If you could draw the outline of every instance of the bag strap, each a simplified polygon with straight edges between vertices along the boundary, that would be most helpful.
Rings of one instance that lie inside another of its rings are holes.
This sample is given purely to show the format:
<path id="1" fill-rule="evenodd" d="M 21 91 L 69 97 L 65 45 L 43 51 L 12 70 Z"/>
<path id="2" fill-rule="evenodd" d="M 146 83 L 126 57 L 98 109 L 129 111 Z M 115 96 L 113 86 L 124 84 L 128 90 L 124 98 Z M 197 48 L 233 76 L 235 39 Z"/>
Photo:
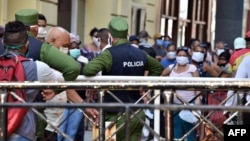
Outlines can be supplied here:
<path id="1" fill-rule="evenodd" d="M 176 62 L 170 70 L 168 76 L 169 76 L 171 72 L 172 72 L 176 65 Z"/>

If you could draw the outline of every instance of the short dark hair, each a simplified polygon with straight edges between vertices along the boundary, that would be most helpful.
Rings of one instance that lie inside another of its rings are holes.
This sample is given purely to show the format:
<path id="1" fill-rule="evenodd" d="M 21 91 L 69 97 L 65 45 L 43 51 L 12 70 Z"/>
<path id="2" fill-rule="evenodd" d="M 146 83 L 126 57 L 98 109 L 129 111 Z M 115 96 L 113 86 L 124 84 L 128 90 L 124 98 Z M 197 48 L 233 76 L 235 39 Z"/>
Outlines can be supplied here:
<path id="1" fill-rule="evenodd" d="M 93 29 L 92 28 L 89 34 L 90 36 L 94 36 L 94 33 L 99 31 L 98 30 L 95 26 Z"/>
<path id="2" fill-rule="evenodd" d="M 139 49 L 143 50 L 145 53 L 154 58 L 156 57 L 156 53 L 154 49 L 151 47 L 148 48 L 148 47 L 139 46 Z"/>
<path id="3" fill-rule="evenodd" d="M 47 19 L 46 18 L 43 14 L 39 13 L 38 16 L 38 20 L 45 20 L 43 21 L 47 22 Z"/>
<path id="4" fill-rule="evenodd" d="M 109 34 L 109 29 L 105 28 L 100 28 L 102 29 L 98 30 L 98 34 L 97 35 L 103 42 L 108 43 L 109 36 L 108 32 Z"/>
<path id="5" fill-rule="evenodd" d="M 17 45 L 26 43 L 28 39 L 28 35 L 27 32 L 26 27 L 22 22 L 18 21 L 10 21 L 12 22 L 8 22 L 5 26 L 5 31 L 3 36 L 4 42 L 7 45 Z"/>
<path id="6" fill-rule="evenodd" d="M 196 38 L 192 38 L 189 40 L 188 47 L 191 47 L 195 41 L 201 42 L 200 41 L 200 40 Z"/>
<path id="7" fill-rule="evenodd" d="M 230 55 L 229 50 L 226 50 L 219 55 L 219 59 L 222 58 L 223 58 L 227 61 L 229 61 L 231 56 L 231 53 Z"/>
<path id="8" fill-rule="evenodd" d="M 166 50 L 167 48 L 167 51 L 170 46 L 174 46 L 175 50 L 177 50 L 177 48 L 176 44 L 172 43 L 171 43 L 167 45 Z"/>

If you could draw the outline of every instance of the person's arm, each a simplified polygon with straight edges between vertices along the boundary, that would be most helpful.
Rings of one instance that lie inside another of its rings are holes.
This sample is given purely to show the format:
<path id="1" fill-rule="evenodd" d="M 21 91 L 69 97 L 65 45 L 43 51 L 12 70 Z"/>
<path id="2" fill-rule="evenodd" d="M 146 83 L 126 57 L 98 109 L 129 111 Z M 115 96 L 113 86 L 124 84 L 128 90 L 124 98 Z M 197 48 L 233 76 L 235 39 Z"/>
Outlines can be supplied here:
<path id="1" fill-rule="evenodd" d="M 217 77 L 218 75 L 218 74 L 214 68 L 213 70 L 213 68 L 210 63 L 209 65 L 208 62 L 204 62 L 203 65 L 203 71 L 208 73 L 209 75 L 213 77 Z"/>
<path id="2" fill-rule="evenodd" d="M 107 50 L 106 49 L 103 53 L 93 59 L 87 64 L 85 66 L 83 70 L 83 74 L 86 76 L 93 76 L 97 75 L 97 73 L 101 71 L 106 72 L 108 72 L 110 70 L 112 63 L 112 57 L 109 51 Z"/>
<path id="3" fill-rule="evenodd" d="M 168 76 L 169 75 L 171 70 L 173 70 L 169 67 L 168 67 L 164 69 L 161 75 L 162 76 Z"/>
<path id="4" fill-rule="evenodd" d="M 160 76 L 164 68 L 163 67 L 160 63 L 159 61 L 154 58 L 153 58 L 148 55 L 147 54 L 147 58 L 148 62 L 146 68 L 146 70 L 150 71 L 149 72 L 148 76 Z"/>
<path id="5" fill-rule="evenodd" d="M 66 81 L 74 81 L 80 73 L 80 65 L 71 57 L 63 53 L 56 48 L 46 43 L 43 43 L 40 53 L 40 55 L 41 61 L 42 61 L 49 65 L 50 67 L 55 69 L 61 72 L 62 73 L 65 80 Z"/>
<path id="6" fill-rule="evenodd" d="M 68 100 L 74 103 L 84 103 L 85 102 L 79 95 L 76 91 L 77 90 L 71 89 L 67 89 L 66 92 L 67 92 L 67 96 Z"/>
<path id="7" fill-rule="evenodd" d="M 196 67 L 195 68 L 195 69 L 192 73 L 192 77 L 200 77 L 199 73 Z M 202 96 L 201 95 L 199 96 L 195 99 L 195 104 L 197 105 L 201 104 L 201 98 Z M 201 91 L 195 91 L 195 95 L 197 95 L 201 93 Z"/>

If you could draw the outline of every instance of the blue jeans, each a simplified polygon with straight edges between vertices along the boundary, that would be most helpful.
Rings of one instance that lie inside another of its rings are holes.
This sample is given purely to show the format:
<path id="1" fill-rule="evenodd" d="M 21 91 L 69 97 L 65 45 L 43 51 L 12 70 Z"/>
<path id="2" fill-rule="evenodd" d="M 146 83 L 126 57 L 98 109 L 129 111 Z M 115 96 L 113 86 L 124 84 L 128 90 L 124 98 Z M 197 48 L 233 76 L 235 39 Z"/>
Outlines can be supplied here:
<path id="1" fill-rule="evenodd" d="M 178 114 L 180 113 L 175 111 L 174 112 L 174 138 L 178 139 L 182 137 L 185 134 L 194 127 L 194 124 L 189 123 L 181 119 Z M 195 141 L 196 137 L 196 130 L 192 131 L 187 137 L 187 141 Z"/>
<path id="2" fill-rule="evenodd" d="M 66 133 L 70 138 L 74 140 L 75 136 L 76 136 L 77 130 L 82 119 L 83 115 L 84 114 L 77 109 L 65 109 L 64 114 L 62 119 L 62 123 L 60 127 L 59 128 L 62 132 Z M 62 135 L 58 133 L 57 135 L 58 137 L 58 141 L 66 141 Z"/>
<path id="3" fill-rule="evenodd" d="M 30 140 L 20 135 L 13 133 L 9 138 L 8 136 L 8 141 L 33 141 L 31 140 Z"/>

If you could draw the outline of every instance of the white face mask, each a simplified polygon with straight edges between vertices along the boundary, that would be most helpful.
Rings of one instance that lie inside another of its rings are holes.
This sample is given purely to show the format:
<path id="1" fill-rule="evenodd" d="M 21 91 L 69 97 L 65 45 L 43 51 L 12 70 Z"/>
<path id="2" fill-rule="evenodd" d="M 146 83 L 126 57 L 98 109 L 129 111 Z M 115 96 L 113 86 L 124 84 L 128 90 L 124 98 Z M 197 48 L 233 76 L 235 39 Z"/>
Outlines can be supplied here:
<path id="1" fill-rule="evenodd" d="M 60 47 L 59 50 L 64 53 L 67 54 L 68 54 L 68 50 L 69 51 L 67 47 Z"/>
<path id="2" fill-rule="evenodd" d="M 194 60 L 196 62 L 202 62 L 204 59 L 204 54 L 200 52 L 193 52 L 192 56 L 192 60 Z"/>
<path id="3" fill-rule="evenodd" d="M 177 63 L 180 65 L 185 65 L 189 63 L 188 57 L 181 56 L 177 56 L 176 59 Z"/>
<path id="4" fill-rule="evenodd" d="M 167 58 L 170 59 L 175 59 L 176 57 L 176 52 L 172 51 L 171 52 L 167 52 Z"/>
<path id="5" fill-rule="evenodd" d="M 225 51 L 223 50 L 225 49 L 217 49 L 216 52 L 217 56 L 218 56 Z"/>
<path id="6" fill-rule="evenodd" d="M 38 27 L 38 33 L 37 37 L 41 37 L 41 38 L 46 36 L 47 32 L 47 29 L 44 27 Z"/>
<path id="7" fill-rule="evenodd" d="M 98 48 L 100 48 L 100 42 L 98 38 L 94 37 L 93 36 L 93 41 Z"/>
<path id="8" fill-rule="evenodd" d="M 130 44 L 133 46 L 137 48 L 139 48 L 139 46 L 135 44 Z"/>
<path id="9" fill-rule="evenodd" d="M 110 33 L 107 34 L 109 34 L 108 43 L 111 47 L 112 45 L 113 39 Z"/>

